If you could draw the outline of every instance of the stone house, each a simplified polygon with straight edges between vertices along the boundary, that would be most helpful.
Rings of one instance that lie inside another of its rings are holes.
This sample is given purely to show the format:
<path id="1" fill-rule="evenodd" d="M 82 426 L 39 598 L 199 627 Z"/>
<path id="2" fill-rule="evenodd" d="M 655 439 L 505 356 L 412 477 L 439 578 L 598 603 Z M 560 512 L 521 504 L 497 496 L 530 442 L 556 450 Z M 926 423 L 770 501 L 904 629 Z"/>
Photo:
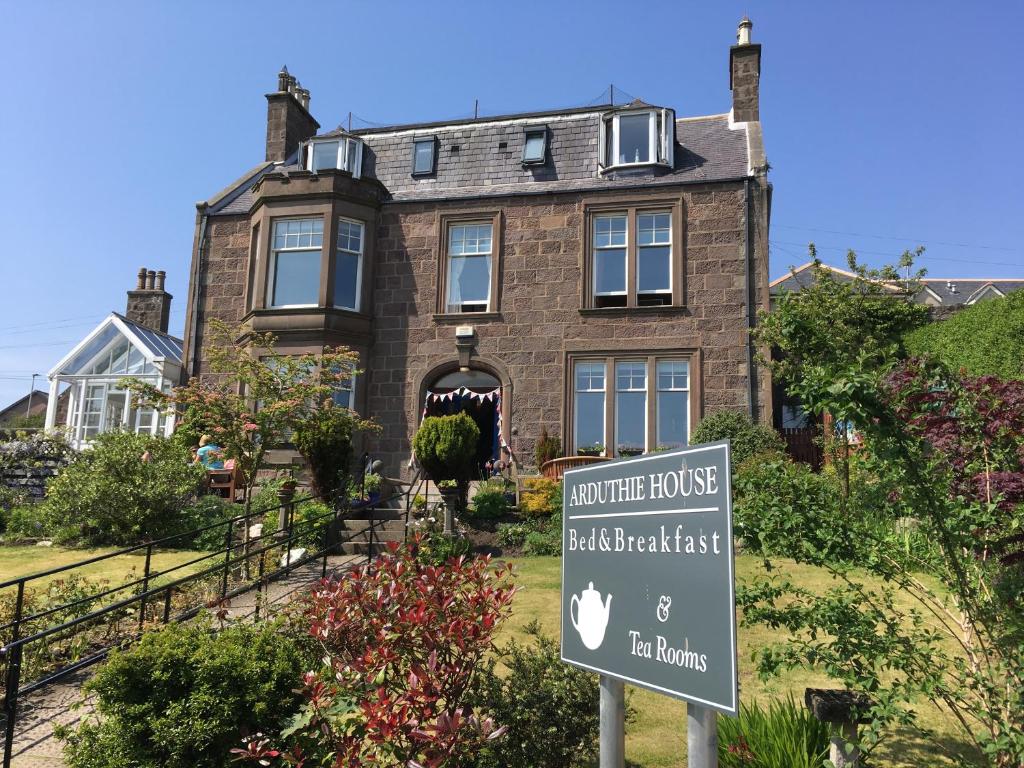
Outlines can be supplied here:
<path id="1" fill-rule="evenodd" d="M 501 458 L 528 466 L 541 429 L 562 439 L 564 453 L 590 450 L 616 456 L 684 444 L 704 412 L 732 408 L 771 423 L 771 387 L 765 372 L 756 370 L 749 331 L 759 308 L 769 307 L 768 232 L 771 200 L 759 113 L 760 45 L 751 42 L 751 22 L 744 18 L 729 52 L 730 109 L 720 114 L 680 118 L 671 107 L 642 102 L 355 130 L 322 130 L 310 111 L 310 95 L 285 68 L 269 95 L 265 160 L 197 208 L 183 356 L 186 375 L 209 376 L 205 341 L 214 318 L 278 336 L 276 354 L 300 353 L 343 344 L 360 355 L 360 374 L 338 400 L 377 420 L 384 429 L 366 448 L 391 472 L 404 471 L 411 459 L 411 439 L 423 414 L 469 411 L 481 427 L 480 461 Z"/>

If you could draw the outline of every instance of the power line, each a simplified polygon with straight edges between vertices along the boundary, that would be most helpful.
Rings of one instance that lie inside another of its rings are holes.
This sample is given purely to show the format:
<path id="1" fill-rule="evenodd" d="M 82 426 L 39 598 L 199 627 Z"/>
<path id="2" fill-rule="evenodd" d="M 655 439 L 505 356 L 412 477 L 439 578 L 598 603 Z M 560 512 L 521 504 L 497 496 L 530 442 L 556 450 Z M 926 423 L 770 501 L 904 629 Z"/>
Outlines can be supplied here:
<path id="1" fill-rule="evenodd" d="M 1020 263 L 981 261 L 976 259 L 939 257 L 926 253 L 919 257 L 922 260 L 929 260 L 970 264 L 980 264 L 991 266 L 1022 267 Z M 844 253 L 853 250 L 855 254 L 876 255 L 892 258 L 899 255 L 891 251 L 876 251 L 840 246 L 815 244 L 816 249 L 821 250 L 836 251 Z M 770 240 L 770 244 L 777 245 L 807 246 L 809 244 L 789 241 L 782 241 Z"/>
<path id="2" fill-rule="evenodd" d="M 805 227 L 795 225 L 775 224 L 774 226 L 791 229 L 814 232 L 878 239 L 923 243 L 931 243 L 932 245 L 1001 251 L 1015 253 L 1021 253 L 1020 249 L 998 246 L 970 244 L 933 240 L 926 238 L 903 237 L 862 233 Z"/>

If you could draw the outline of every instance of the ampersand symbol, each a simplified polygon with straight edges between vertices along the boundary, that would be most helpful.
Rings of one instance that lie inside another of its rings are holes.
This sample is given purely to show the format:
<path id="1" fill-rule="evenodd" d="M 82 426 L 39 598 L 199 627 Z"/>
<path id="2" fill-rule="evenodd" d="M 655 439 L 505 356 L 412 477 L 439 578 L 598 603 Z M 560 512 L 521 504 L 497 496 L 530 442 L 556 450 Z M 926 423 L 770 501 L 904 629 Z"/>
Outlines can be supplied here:
<path id="1" fill-rule="evenodd" d="M 660 598 L 659 604 L 657 608 L 657 617 L 660 622 L 666 622 L 669 616 L 669 611 L 672 600 L 670 596 L 662 595 Z"/>

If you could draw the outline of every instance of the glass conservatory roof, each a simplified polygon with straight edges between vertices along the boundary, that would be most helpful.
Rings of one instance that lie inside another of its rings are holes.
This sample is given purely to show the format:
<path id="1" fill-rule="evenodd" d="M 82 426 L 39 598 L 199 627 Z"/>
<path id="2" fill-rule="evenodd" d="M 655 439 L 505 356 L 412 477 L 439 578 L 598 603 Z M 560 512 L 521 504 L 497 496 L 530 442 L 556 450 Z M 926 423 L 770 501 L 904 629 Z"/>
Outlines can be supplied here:
<path id="1" fill-rule="evenodd" d="M 164 359 L 180 366 L 182 353 L 182 340 L 145 327 L 131 321 L 113 312 L 59 363 L 50 371 L 49 376 L 100 375 L 145 375 L 159 372 L 154 364 L 157 359 Z"/>

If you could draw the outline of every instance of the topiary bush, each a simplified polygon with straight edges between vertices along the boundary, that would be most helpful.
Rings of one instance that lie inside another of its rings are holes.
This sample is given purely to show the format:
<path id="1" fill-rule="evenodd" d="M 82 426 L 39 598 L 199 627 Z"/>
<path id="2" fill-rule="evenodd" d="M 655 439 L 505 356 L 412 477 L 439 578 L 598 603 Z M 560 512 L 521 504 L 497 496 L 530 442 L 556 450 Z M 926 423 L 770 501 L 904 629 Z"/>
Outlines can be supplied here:
<path id="1" fill-rule="evenodd" d="M 88 718 L 76 729 L 58 733 L 66 741 L 65 759 L 70 768 L 162 768 L 166 766 L 193 766 L 197 768 L 218 768 L 232 764 L 230 749 L 238 745 L 243 733 L 276 732 L 298 708 L 300 696 L 297 692 L 304 672 L 313 664 L 300 641 L 283 632 L 279 623 L 236 624 L 215 632 L 208 623 L 173 624 L 145 635 L 139 643 L 126 651 L 115 651 L 84 689 L 95 696 L 99 719 Z"/>
<path id="2" fill-rule="evenodd" d="M 536 477 L 524 479 L 524 488 L 520 498 L 519 510 L 522 515 L 529 518 L 546 517 L 561 511 L 562 507 L 562 482 L 543 477 Z"/>
<path id="3" fill-rule="evenodd" d="M 334 405 L 329 401 L 325 406 L 317 410 L 299 424 L 292 436 L 293 443 L 310 467 L 312 491 L 319 499 L 332 503 L 339 500 L 350 479 L 353 456 L 353 436 L 363 424 L 350 409 Z"/>
<path id="4" fill-rule="evenodd" d="M 816 720 L 809 710 L 798 705 L 790 694 L 785 700 L 771 702 L 766 710 L 756 703 L 741 705 L 739 718 L 718 716 L 718 756 L 720 768 L 820 768 L 828 759 L 830 731 L 829 725 Z"/>
<path id="5" fill-rule="evenodd" d="M 731 454 L 734 468 L 756 454 L 775 452 L 782 454 L 785 450 L 785 444 L 778 432 L 766 425 L 754 424 L 746 414 L 730 411 L 720 411 L 708 415 L 702 420 L 693 432 L 691 443 L 700 444 L 729 439 L 731 444 Z"/>
<path id="6" fill-rule="evenodd" d="M 476 464 L 476 452 L 480 434 L 478 426 L 467 413 L 425 418 L 418 429 L 413 441 L 415 456 L 430 478 L 435 481 L 450 480 L 466 483 L 472 478 Z"/>
<path id="7" fill-rule="evenodd" d="M 98 435 L 89 450 L 80 452 L 60 474 L 50 481 L 47 492 L 47 504 L 52 518 L 61 521 L 61 540 L 78 540 L 97 545 L 126 545 L 159 538 L 182 530 L 182 514 L 206 475 L 201 465 L 192 464 L 188 448 L 166 438 L 128 433 L 115 432 Z M 144 462 L 142 456 L 148 452 L 150 459 Z"/>

